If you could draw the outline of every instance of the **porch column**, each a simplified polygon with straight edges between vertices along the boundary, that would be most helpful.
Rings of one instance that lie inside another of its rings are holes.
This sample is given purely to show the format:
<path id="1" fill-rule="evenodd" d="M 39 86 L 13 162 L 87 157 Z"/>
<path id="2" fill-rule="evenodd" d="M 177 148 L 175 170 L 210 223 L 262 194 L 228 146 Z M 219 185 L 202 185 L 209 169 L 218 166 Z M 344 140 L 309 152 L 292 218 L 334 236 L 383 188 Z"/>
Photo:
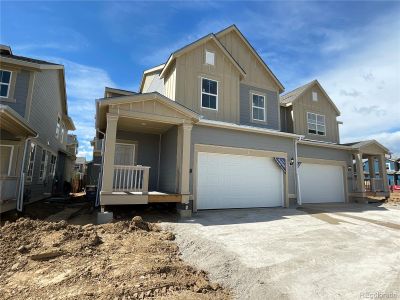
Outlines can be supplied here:
<path id="1" fill-rule="evenodd" d="M 375 157 L 373 156 L 368 156 L 369 173 L 370 183 L 371 191 L 374 192 L 375 192 L 375 185 L 373 184 L 373 180 L 375 177 Z"/>
<path id="2" fill-rule="evenodd" d="M 364 193 L 365 191 L 365 187 L 364 176 L 362 158 L 362 153 L 357 153 L 359 154 L 354 154 L 355 156 L 356 165 L 357 179 L 357 192 Z"/>
<path id="3" fill-rule="evenodd" d="M 102 188 L 102 192 L 112 192 L 113 188 L 114 163 L 114 159 L 116 138 L 116 136 L 118 119 L 118 115 L 107 114 L 107 125 L 105 141 L 104 159 L 103 168 Z"/>
<path id="4" fill-rule="evenodd" d="M 181 168 L 179 176 L 179 194 L 187 195 L 186 200 L 181 202 L 188 202 L 190 189 L 189 187 L 190 165 L 190 157 L 191 139 L 191 135 L 192 125 L 184 123 L 179 128 L 179 134 L 181 141 L 181 145 L 182 149 L 181 154 Z"/>
<path id="5" fill-rule="evenodd" d="M 383 191 L 387 192 L 388 190 L 388 182 L 386 166 L 386 162 L 385 155 L 379 155 L 378 158 L 379 174 L 381 178 L 383 186 Z"/>

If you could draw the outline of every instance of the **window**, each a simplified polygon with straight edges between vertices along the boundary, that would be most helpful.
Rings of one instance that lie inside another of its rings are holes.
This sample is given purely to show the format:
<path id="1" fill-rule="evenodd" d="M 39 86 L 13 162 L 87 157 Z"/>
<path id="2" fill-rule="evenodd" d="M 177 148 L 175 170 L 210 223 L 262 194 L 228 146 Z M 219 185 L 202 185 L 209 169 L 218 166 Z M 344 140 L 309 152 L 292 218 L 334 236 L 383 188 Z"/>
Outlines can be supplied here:
<path id="1" fill-rule="evenodd" d="M 387 170 L 391 170 L 391 164 L 390 163 L 386 163 L 386 168 Z"/>
<path id="2" fill-rule="evenodd" d="M 56 128 L 56 132 L 55 136 L 57 140 L 58 139 L 60 134 L 61 124 L 61 119 L 58 115 Z"/>
<path id="3" fill-rule="evenodd" d="M 46 176 L 46 170 L 48 159 L 48 151 L 47 151 L 43 149 L 42 152 L 41 162 L 40 166 L 39 177 L 39 181 L 43 181 Z"/>
<path id="4" fill-rule="evenodd" d="M 55 174 L 56 160 L 56 156 L 52 154 L 51 155 L 50 163 L 50 167 L 49 174 L 52 176 L 56 175 Z"/>
<path id="5" fill-rule="evenodd" d="M 313 134 L 325 136 L 326 134 L 325 117 L 326 116 L 308 112 L 307 117 L 308 133 Z"/>
<path id="6" fill-rule="evenodd" d="M 65 129 L 64 128 L 64 124 L 61 125 L 61 129 L 60 140 L 62 144 L 64 140 Z"/>
<path id="7" fill-rule="evenodd" d="M 214 65 L 215 61 L 215 55 L 214 53 L 207 50 L 205 52 L 205 63 L 210 65 Z"/>
<path id="8" fill-rule="evenodd" d="M 265 116 L 265 96 L 254 94 L 252 94 L 252 116 L 253 120 L 260 121 L 265 121 L 266 117 Z"/>
<path id="9" fill-rule="evenodd" d="M 8 98 L 9 94 L 11 78 L 11 72 L 6 70 L 0 70 L 0 97 L 7 98 Z"/>
<path id="10" fill-rule="evenodd" d="M 11 175 L 11 171 L 13 154 L 13 146 L 11 145 L 0 145 L 0 175 L 10 176 Z"/>
<path id="11" fill-rule="evenodd" d="M 217 110 L 218 94 L 218 82 L 210 79 L 202 78 L 202 82 L 201 101 L 201 107 L 204 108 L 212 109 Z"/>
<path id="12" fill-rule="evenodd" d="M 117 165 L 134 165 L 135 159 L 135 144 L 128 144 L 116 143 L 115 147 L 115 151 L 114 164 Z"/>
<path id="13" fill-rule="evenodd" d="M 27 174 L 27 179 L 28 181 L 32 181 L 33 172 L 34 168 L 34 163 L 36 151 L 36 145 L 33 143 L 31 143 L 29 155 L 28 165 Z"/>
<path id="14" fill-rule="evenodd" d="M 317 100 L 318 102 L 318 96 L 317 92 L 312 92 L 312 100 L 316 102 Z"/>

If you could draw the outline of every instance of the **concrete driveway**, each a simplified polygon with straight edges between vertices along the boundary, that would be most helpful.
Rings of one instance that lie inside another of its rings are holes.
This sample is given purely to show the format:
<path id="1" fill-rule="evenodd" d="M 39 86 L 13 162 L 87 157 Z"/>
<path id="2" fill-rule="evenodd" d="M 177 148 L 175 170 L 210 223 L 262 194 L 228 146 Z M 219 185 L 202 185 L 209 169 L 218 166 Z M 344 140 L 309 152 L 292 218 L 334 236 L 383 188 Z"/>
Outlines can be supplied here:
<path id="1" fill-rule="evenodd" d="M 298 209 L 273 208 L 269 209 L 248 209 L 203 211 L 195 214 L 193 218 L 179 223 L 164 223 L 164 226 L 175 233 L 184 260 L 193 265 L 209 272 L 211 279 L 230 287 L 238 299 L 352 299 L 369 298 L 376 293 L 385 293 L 393 299 L 400 299 L 400 209 L 373 205 L 349 204 L 347 205 L 311 205 Z"/>

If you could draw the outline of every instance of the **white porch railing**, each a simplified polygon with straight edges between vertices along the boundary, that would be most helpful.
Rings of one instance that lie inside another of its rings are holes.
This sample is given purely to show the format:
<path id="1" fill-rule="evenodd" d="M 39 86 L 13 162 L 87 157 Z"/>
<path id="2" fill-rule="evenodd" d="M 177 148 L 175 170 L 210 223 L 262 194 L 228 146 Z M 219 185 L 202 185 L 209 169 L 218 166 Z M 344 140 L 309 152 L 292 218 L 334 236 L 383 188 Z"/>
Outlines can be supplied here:
<path id="1" fill-rule="evenodd" d="M 138 166 L 120 165 L 114 165 L 113 187 L 113 191 L 138 192 L 148 192 L 148 188 L 149 172 L 150 167 L 137 165 Z"/>
<path id="2" fill-rule="evenodd" d="M 13 199 L 16 200 L 17 196 L 17 188 L 18 178 L 16 177 L 1 176 L 0 179 L 0 200 L 9 200 Z"/>

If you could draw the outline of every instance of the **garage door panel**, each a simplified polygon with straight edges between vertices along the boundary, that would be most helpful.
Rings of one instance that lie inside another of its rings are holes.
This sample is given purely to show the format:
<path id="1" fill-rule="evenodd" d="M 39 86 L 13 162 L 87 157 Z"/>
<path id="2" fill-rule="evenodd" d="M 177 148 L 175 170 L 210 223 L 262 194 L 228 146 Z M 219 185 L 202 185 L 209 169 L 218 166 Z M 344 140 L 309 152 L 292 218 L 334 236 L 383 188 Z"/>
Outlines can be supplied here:
<path id="1" fill-rule="evenodd" d="M 211 153 L 200 152 L 198 156 L 197 197 L 197 209 L 261 207 L 282 206 L 283 188 L 283 177 L 281 169 L 275 163 L 272 158 Z"/>
<path id="2" fill-rule="evenodd" d="M 316 203 L 339 202 L 345 202 L 344 180 L 343 173 L 343 167 L 335 165 L 314 164 L 306 163 L 302 163 L 299 168 L 300 189 L 301 193 L 302 203 Z"/>

